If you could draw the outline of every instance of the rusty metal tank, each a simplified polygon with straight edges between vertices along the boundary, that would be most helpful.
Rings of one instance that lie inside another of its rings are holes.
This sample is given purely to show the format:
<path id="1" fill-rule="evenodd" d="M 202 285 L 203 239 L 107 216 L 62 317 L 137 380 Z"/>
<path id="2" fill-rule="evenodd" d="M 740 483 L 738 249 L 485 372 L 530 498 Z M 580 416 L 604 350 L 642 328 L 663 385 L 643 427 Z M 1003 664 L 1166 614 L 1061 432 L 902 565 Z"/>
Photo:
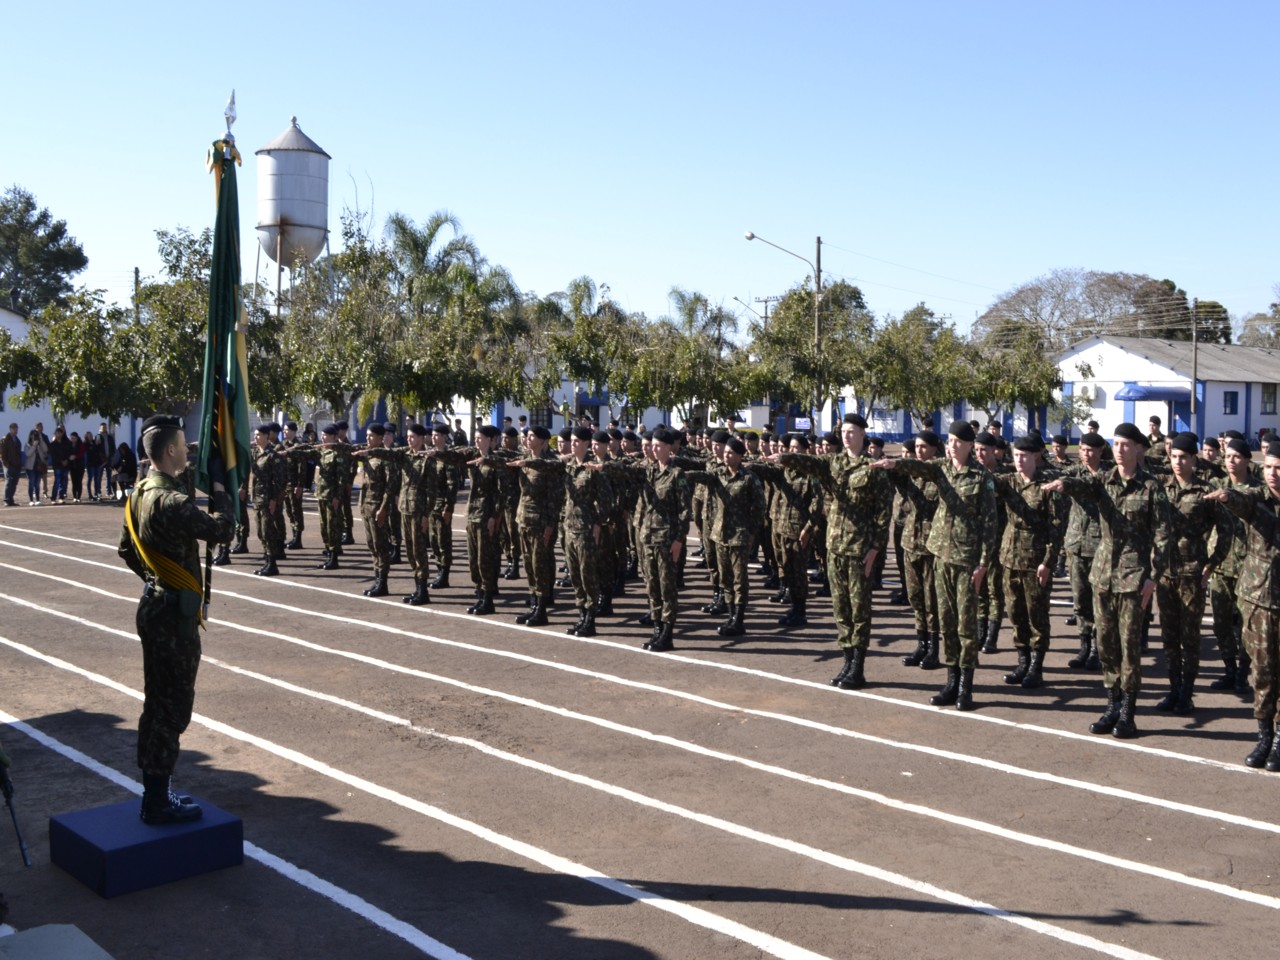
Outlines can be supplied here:
<path id="1" fill-rule="evenodd" d="M 330 156 L 299 129 L 296 116 L 285 131 L 256 152 L 258 159 L 258 211 L 257 232 L 261 249 L 280 267 L 291 269 L 299 262 L 311 263 L 324 251 L 328 230 L 328 172 Z"/>

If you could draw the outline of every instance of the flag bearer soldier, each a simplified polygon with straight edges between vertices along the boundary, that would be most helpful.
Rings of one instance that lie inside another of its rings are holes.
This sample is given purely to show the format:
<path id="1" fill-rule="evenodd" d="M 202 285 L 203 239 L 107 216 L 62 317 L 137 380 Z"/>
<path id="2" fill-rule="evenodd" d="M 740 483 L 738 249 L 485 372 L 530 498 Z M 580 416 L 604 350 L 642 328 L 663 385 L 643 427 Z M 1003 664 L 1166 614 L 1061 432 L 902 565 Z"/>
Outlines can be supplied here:
<path id="1" fill-rule="evenodd" d="M 1049 604 L 1052 578 L 1057 565 L 1062 540 L 1060 496 L 1044 490 L 1044 484 L 1057 474 L 1039 463 L 1043 445 L 1038 437 L 1025 436 L 1013 442 L 1014 471 L 994 476 L 996 494 L 1006 505 L 1006 518 L 1000 546 L 1000 565 L 1004 580 L 1003 594 L 1008 604 L 1017 658 L 1017 667 L 1003 678 L 1005 683 L 1029 689 L 1039 687 L 1043 681 L 1043 664 L 1050 645 Z"/>
<path id="2" fill-rule="evenodd" d="M 1067 555 L 1074 613 L 1080 644 L 1078 655 L 1067 662 L 1072 669 L 1097 669 L 1099 665 L 1098 643 L 1094 618 L 1094 597 L 1089 573 L 1102 535 L 1098 501 L 1093 499 L 1071 499 L 1064 541 L 1064 551 Z M 1069 474 L 1089 479 L 1098 476 L 1102 468 L 1102 459 L 1107 446 L 1105 441 L 1096 431 L 1083 434 L 1079 446 L 1080 462 L 1069 470 Z"/>
<path id="3" fill-rule="evenodd" d="M 1170 547 L 1167 567 L 1156 583 L 1161 631 L 1171 690 L 1155 707 L 1159 710 L 1188 714 L 1194 711 L 1194 684 L 1199 672 L 1202 622 L 1209 579 L 1230 550 L 1231 524 L 1225 511 L 1206 497 L 1214 486 L 1196 474 L 1199 440 L 1194 434 L 1184 432 L 1172 437 L 1169 454 L 1170 474 L 1165 481 L 1165 493 L 1170 505 Z M 1212 536 L 1214 544 L 1213 554 L 1207 547 Z"/>
<path id="4" fill-rule="evenodd" d="M 917 637 L 917 650 L 902 659 L 904 665 L 930 670 L 939 669 L 941 638 L 934 558 L 928 547 L 928 540 L 939 498 L 938 484 L 931 479 L 910 477 L 895 471 L 889 475 L 897 488 L 902 520 L 898 551 L 904 561 L 904 581 L 907 600 L 913 610 Z M 921 430 L 914 440 L 914 456 L 905 458 L 929 462 L 936 460 L 942 446 L 941 438 L 933 430 Z"/>
<path id="5" fill-rule="evenodd" d="M 1215 637 L 1224 665 L 1224 675 L 1210 684 L 1211 689 L 1232 689 L 1243 697 L 1249 693 L 1250 654 L 1242 645 L 1242 613 L 1238 598 L 1238 579 L 1245 563 L 1248 532 L 1243 522 L 1233 514 L 1229 514 L 1232 524 L 1229 550 L 1223 561 L 1213 572 L 1211 583 L 1211 599 Z M 1224 461 L 1228 477 L 1214 485 L 1244 492 L 1249 489 L 1262 487 L 1262 482 L 1252 472 L 1252 453 L 1246 441 L 1234 438 L 1227 441 Z"/>
<path id="6" fill-rule="evenodd" d="M 1149 440 L 1134 424 L 1125 422 L 1116 427 L 1113 446 L 1116 466 L 1093 477 L 1064 477 L 1047 484 L 1046 488 L 1079 499 L 1093 499 L 1098 503 L 1101 528 L 1099 544 L 1091 567 L 1090 580 L 1094 593 L 1094 617 L 1108 706 L 1089 731 L 1128 740 L 1138 735 L 1135 719 L 1137 697 L 1141 686 L 1141 639 L 1145 615 L 1168 562 L 1169 504 L 1162 485 L 1141 463 Z"/>
<path id="7" fill-rule="evenodd" d="M 198 510 L 186 462 L 187 446 L 180 418 L 154 415 L 143 423 L 141 444 L 153 467 L 130 494 L 117 553 L 146 584 L 135 618 L 143 652 L 145 698 L 138 726 L 137 761 L 143 775 L 144 791 L 140 814 L 144 823 L 155 825 L 190 822 L 202 817 L 200 805 L 170 792 L 170 781 L 179 753 L 180 737 L 190 722 L 201 649 L 199 634 L 202 600 L 199 542 L 226 542 L 232 534 L 231 502 L 223 485 L 221 465 L 211 464 L 210 514 Z"/>
<path id="8" fill-rule="evenodd" d="M 1264 448 L 1263 486 L 1249 488 L 1239 484 L 1213 491 L 1207 498 L 1223 504 L 1245 523 L 1248 533 L 1246 553 L 1237 584 L 1243 622 L 1243 638 L 1252 661 L 1252 678 L 1254 690 L 1254 716 L 1258 723 L 1258 742 L 1244 762 L 1254 768 L 1263 767 L 1272 772 L 1280 771 L 1280 737 L 1276 733 L 1277 704 L 1280 693 L 1280 527 L 1280 442 L 1271 442 Z"/>
<path id="9" fill-rule="evenodd" d="M 945 462 L 900 459 L 879 461 L 877 466 L 937 483 L 940 497 L 926 544 L 934 559 L 935 588 L 948 675 L 944 688 L 929 700 L 935 706 L 955 705 L 959 710 L 974 710 L 973 677 L 977 662 L 980 642 L 976 636 L 978 594 L 998 551 L 996 499 L 992 474 L 978 462 L 973 453 L 976 437 L 971 423 L 957 420 L 950 425 Z"/>
<path id="10" fill-rule="evenodd" d="M 478 428 L 475 447 L 468 446 L 437 449 L 433 459 L 453 468 L 468 468 L 470 484 L 467 514 L 467 538 L 471 577 L 478 599 L 467 611 L 475 615 L 486 615 L 496 612 L 493 602 L 498 592 L 498 568 L 500 560 L 498 526 L 501 509 L 500 471 L 505 470 L 501 462 L 512 458 L 491 456 L 498 451 L 500 431 L 496 426 L 485 424 Z"/>
<path id="11" fill-rule="evenodd" d="M 871 632 L 872 577 L 877 556 L 886 548 L 893 489 L 886 476 L 872 468 L 873 461 L 864 455 L 866 420 L 857 413 L 846 413 L 840 430 L 843 451 L 828 455 L 781 454 L 777 462 L 817 477 L 827 495 L 828 523 L 826 559 L 837 639 L 844 655 L 844 666 L 831 682 L 845 690 L 865 686 L 864 663 Z"/>
<path id="12" fill-rule="evenodd" d="M 304 515 L 302 501 L 304 479 L 307 467 L 306 463 L 286 458 L 286 484 L 285 503 L 287 516 L 293 531 L 292 539 L 286 544 L 286 549 L 301 549 L 304 526 Z M 285 423 L 282 445 L 286 451 L 300 444 L 297 435 L 297 424 L 291 421 Z"/>

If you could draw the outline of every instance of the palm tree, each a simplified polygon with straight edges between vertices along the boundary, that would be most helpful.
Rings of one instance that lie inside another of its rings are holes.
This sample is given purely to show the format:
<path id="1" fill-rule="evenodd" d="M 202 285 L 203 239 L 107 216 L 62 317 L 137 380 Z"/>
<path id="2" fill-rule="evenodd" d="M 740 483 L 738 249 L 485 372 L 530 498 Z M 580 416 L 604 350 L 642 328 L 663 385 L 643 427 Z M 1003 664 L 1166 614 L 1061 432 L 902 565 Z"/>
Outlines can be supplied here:
<path id="1" fill-rule="evenodd" d="M 404 284 L 404 294 L 414 320 L 429 314 L 440 317 L 448 308 L 451 300 L 466 283 L 468 274 L 478 274 L 484 261 L 472 239 L 462 233 L 460 221 L 447 210 L 434 212 L 420 228 L 405 214 L 393 213 L 388 219 L 386 230 L 391 247 L 392 255 Z M 447 227 L 452 231 L 452 237 L 445 239 L 444 232 Z"/>

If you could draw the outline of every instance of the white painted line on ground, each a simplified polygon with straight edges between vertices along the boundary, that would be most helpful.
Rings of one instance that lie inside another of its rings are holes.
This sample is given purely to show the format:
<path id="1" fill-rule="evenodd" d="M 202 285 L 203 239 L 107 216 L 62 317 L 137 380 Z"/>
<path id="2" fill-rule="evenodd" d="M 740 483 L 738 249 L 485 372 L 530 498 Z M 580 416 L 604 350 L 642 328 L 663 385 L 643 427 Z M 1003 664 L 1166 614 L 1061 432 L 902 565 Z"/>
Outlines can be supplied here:
<path id="1" fill-rule="evenodd" d="M 671 901 L 453 814 L 336 768 L 297 751 L 200 714 L 193 714 L 192 722 L 262 750 L 404 808 L 455 827 L 551 869 L 592 882 L 621 895 L 670 912 L 700 926 L 726 934 L 782 958 L 819 958 L 817 954 L 689 905 Z M 574 774 L 558 771 L 537 762 L 507 755 L 512 759 L 545 773 L 556 773 L 584 785 L 594 784 L 619 797 L 849 872 L 964 908 L 1056 940 L 1122 960 L 1156 960 L 1153 956 L 999 908 L 992 904 L 833 853 L 759 831 Z M 0 643 L 53 666 L 140 700 L 143 694 L 106 677 L 1 636 Z M 504 753 L 477 741 L 432 734 L 498 756 Z"/>
<path id="2" fill-rule="evenodd" d="M 245 840 L 244 854 L 314 893 L 326 898 L 438 960 L 471 960 L 467 956 L 350 892 Z M 141 784 L 74 748 L 35 728 L 0 709 L 0 720 L 46 748 L 87 769 L 116 785 L 138 796 L 142 794 Z"/>
<path id="3" fill-rule="evenodd" d="M 981 722 L 1019 731 L 1047 735 L 1089 744 L 1095 748 L 1123 750 L 1244 775 L 1258 775 L 1257 771 L 1238 763 L 1231 763 L 1149 746 L 1130 740 L 1120 740 L 1003 718 L 986 713 L 943 710 L 928 704 L 866 691 L 842 691 L 823 682 L 769 672 L 726 661 L 706 659 L 674 653 L 654 653 L 633 645 L 606 638 L 583 638 L 570 636 L 558 631 L 531 627 L 484 617 L 485 625 L 646 656 L 671 660 L 684 664 L 715 669 L 806 688 L 824 695 L 856 698 L 929 713 L 948 722 Z M 273 586 L 313 591 L 339 597 L 349 602 L 367 602 L 387 606 L 382 600 L 314 584 L 299 582 L 282 576 L 268 579 Z M 10 544 L 20 549 L 120 572 L 132 573 L 119 564 L 108 564 L 19 544 Z M 475 623 L 479 621 L 473 615 L 425 606 L 405 608 L 412 615 L 429 615 Z M 98 542 L 0 524 L 1 528 L 114 551 L 114 547 Z M 219 574 L 261 579 L 246 571 L 222 569 Z M 524 658 L 551 668 L 566 669 L 567 665 L 552 661 Z M 490 648 L 475 647 L 479 651 L 499 656 L 522 656 Z M 425 635 L 401 631 L 420 638 L 452 643 Z M 243 596 L 219 589 L 214 595 Z M 368 625 L 369 621 L 351 617 L 351 622 Z M 1104 706 L 1099 698 L 1099 711 Z"/>

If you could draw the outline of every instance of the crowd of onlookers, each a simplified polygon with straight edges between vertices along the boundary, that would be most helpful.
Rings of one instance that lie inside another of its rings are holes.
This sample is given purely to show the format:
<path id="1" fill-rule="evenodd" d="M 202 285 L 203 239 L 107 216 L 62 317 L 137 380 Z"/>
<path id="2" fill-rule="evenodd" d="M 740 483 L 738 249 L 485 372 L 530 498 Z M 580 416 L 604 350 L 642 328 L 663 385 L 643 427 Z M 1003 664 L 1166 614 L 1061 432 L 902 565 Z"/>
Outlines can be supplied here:
<path id="1" fill-rule="evenodd" d="M 63 425 L 56 425 L 52 438 L 46 434 L 43 423 L 37 423 L 24 436 L 17 423 L 10 423 L 7 432 L 0 441 L 0 465 L 3 469 L 5 506 L 18 506 L 19 486 L 25 478 L 27 505 L 79 503 L 122 500 L 137 479 L 138 463 L 136 455 L 124 441 L 117 444 L 106 423 L 101 423 L 96 434 L 67 432 Z"/>

